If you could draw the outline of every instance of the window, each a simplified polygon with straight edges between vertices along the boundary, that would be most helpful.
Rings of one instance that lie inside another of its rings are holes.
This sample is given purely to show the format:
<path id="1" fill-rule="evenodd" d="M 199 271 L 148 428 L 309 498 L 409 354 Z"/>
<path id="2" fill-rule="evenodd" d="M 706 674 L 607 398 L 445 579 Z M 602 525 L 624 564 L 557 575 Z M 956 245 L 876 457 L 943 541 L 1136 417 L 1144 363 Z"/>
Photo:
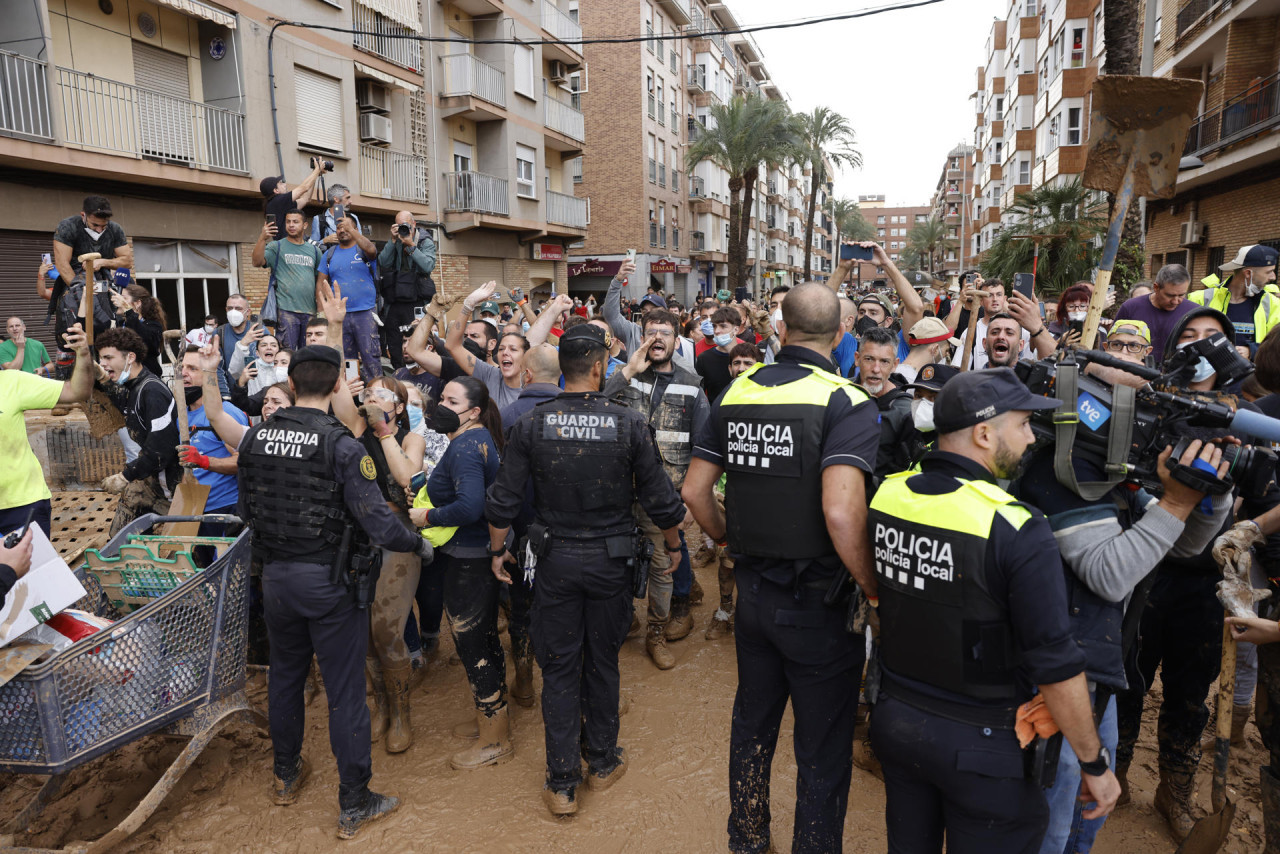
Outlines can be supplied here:
<path id="1" fill-rule="evenodd" d="M 516 163 L 517 167 L 516 181 L 517 195 L 522 197 L 535 198 L 535 186 L 536 152 L 533 148 L 520 144 L 516 144 Z"/>
<path id="2" fill-rule="evenodd" d="M 1005 100 L 1003 96 L 997 96 L 995 103 L 995 114 L 994 118 L 998 121 L 1003 119 L 1004 105 Z"/>
<path id="3" fill-rule="evenodd" d="M 1018 184 L 1030 184 L 1031 174 L 1031 163 L 1029 159 L 1021 159 L 1018 164 L 1019 171 Z"/>
<path id="4" fill-rule="evenodd" d="M 342 93 L 340 81 L 295 65 L 295 83 L 297 111 L 298 141 L 300 146 L 340 153 L 343 149 Z"/>
<path id="5" fill-rule="evenodd" d="M 645 32 L 647 39 L 646 45 L 647 49 L 651 54 L 655 52 L 655 48 L 654 31 L 652 23 L 647 21 L 645 27 Z"/>
<path id="6" fill-rule="evenodd" d="M 648 113 L 649 118 L 655 118 L 655 106 L 656 102 L 655 95 L 655 79 L 653 71 L 649 70 L 646 75 L 646 85 Z"/>
<path id="7" fill-rule="evenodd" d="M 516 45 L 514 57 L 514 91 L 531 99 L 536 97 L 534 85 L 534 49 L 526 45 Z"/>
<path id="8" fill-rule="evenodd" d="M 1067 111 L 1066 144 L 1075 146 L 1081 144 L 1081 126 L 1082 108 L 1076 107 L 1070 107 Z"/>
<path id="9" fill-rule="evenodd" d="M 657 120 L 660 125 L 665 125 L 665 113 L 666 113 L 663 83 L 660 78 L 656 83 L 657 88 L 656 103 L 656 116 Z"/>
<path id="10" fill-rule="evenodd" d="M 1064 53 L 1065 48 L 1064 39 L 1064 32 L 1060 30 L 1054 39 L 1051 47 L 1052 69 L 1052 75 L 1055 79 L 1063 67 Z"/>
<path id="11" fill-rule="evenodd" d="M 661 17 L 656 18 L 655 34 L 659 37 L 656 41 L 656 54 L 659 62 L 665 61 L 665 42 L 661 40 L 664 32 L 664 26 Z"/>
<path id="12" fill-rule="evenodd" d="M 881 228 L 880 228 L 878 229 L 877 230 L 877 237 L 884 237 L 885 235 L 885 229 Z"/>
<path id="13" fill-rule="evenodd" d="M 656 137 L 652 134 L 648 134 L 648 151 L 649 183 L 656 183 L 657 177 L 657 167 L 656 152 L 657 148 L 656 141 Z"/>
<path id="14" fill-rule="evenodd" d="M 1080 68 L 1084 66 L 1085 62 L 1085 49 L 1084 45 L 1085 35 L 1085 28 L 1072 28 L 1072 42 L 1070 62 L 1070 68 Z"/>
<path id="15" fill-rule="evenodd" d="M 1050 118 L 1047 134 L 1047 144 L 1046 151 L 1052 151 L 1058 148 L 1060 141 L 1060 126 L 1061 114 L 1059 113 Z"/>
<path id="16" fill-rule="evenodd" d="M 877 225 L 881 225 L 885 224 L 886 220 L 885 216 L 882 215 L 877 217 Z"/>
<path id="17" fill-rule="evenodd" d="M 472 170 L 472 162 L 473 152 L 471 144 L 453 140 L 453 169 L 457 172 L 467 172 Z"/>

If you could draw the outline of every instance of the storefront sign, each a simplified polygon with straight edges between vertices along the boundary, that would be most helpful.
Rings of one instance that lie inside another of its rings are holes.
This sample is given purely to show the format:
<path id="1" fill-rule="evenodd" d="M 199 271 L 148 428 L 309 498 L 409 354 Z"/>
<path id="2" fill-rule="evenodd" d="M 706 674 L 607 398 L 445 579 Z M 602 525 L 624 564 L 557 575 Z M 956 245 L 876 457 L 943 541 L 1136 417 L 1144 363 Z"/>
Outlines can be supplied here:
<path id="1" fill-rule="evenodd" d="M 674 260 L 666 259 L 659 259 L 650 263 L 650 272 L 653 274 L 658 274 L 673 273 L 677 272 L 677 266 Z"/>
<path id="2" fill-rule="evenodd" d="M 580 262 L 571 262 L 568 267 L 568 273 L 569 277 L 580 276 L 607 276 L 611 277 L 617 274 L 623 261 L 601 261 L 597 259 L 587 259 Z"/>
<path id="3" fill-rule="evenodd" d="M 686 274 L 690 273 L 692 269 L 691 265 L 687 264 L 678 264 L 675 272 L 682 274 Z"/>
<path id="4" fill-rule="evenodd" d="M 564 247 L 559 244 L 534 242 L 532 245 L 532 259 L 537 260 L 560 261 L 564 260 Z"/>

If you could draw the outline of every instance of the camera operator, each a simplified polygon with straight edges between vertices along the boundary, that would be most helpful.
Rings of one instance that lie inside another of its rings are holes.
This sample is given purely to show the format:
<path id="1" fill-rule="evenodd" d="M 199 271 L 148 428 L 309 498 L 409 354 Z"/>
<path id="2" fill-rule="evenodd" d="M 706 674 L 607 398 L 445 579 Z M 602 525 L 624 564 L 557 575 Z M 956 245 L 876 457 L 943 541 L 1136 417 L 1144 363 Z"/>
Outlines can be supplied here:
<path id="1" fill-rule="evenodd" d="M 305 205 L 316 182 L 322 173 L 333 169 L 333 161 L 323 161 L 313 157 L 311 161 L 312 172 L 292 190 L 288 189 L 283 175 L 266 177 L 260 181 L 260 190 L 264 198 L 264 214 L 273 215 L 276 223 L 285 222 L 289 210 L 297 209 L 299 205 Z"/>
<path id="2" fill-rule="evenodd" d="M 326 195 L 328 206 L 324 212 L 312 217 L 310 241 L 323 249 L 338 243 L 337 223 L 344 215 L 350 217 L 355 224 L 356 230 L 361 231 L 358 217 L 350 211 L 351 199 L 349 188 L 340 184 L 336 184 L 329 188 Z"/>
<path id="3" fill-rule="evenodd" d="M 395 218 L 395 223 L 390 230 L 390 238 L 378 256 L 378 267 L 381 275 L 380 290 L 385 306 L 383 316 L 387 347 L 392 365 L 397 370 L 404 367 L 403 349 L 404 333 L 414 320 L 414 309 L 424 307 L 434 296 L 436 288 L 431 276 L 437 262 L 437 248 L 428 231 L 418 226 L 411 211 L 400 211 Z"/>

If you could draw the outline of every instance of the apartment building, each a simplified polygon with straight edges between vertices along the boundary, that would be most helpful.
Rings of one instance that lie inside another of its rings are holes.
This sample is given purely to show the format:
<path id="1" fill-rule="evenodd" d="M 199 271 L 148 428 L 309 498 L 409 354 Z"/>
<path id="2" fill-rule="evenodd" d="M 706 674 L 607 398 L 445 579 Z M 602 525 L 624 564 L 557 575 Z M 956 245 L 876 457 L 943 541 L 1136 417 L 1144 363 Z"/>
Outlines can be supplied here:
<path id="1" fill-rule="evenodd" d="M 944 223 L 949 244 L 941 258 L 941 264 L 935 266 L 934 272 L 945 277 L 973 267 L 972 237 L 977 223 L 975 216 L 975 169 L 974 158 L 977 148 L 963 143 L 948 152 L 933 198 L 931 215 Z"/>
<path id="2" fill-rule="evenodd" d="M 875 229 L 875 239 L 895 264 L 899 262 L 902 252 L 906 249 L 908 232 L 917 225 L 927 221 L 933 209 L 930 205 L 900 207 L 885 205 L 884 196 L 859 196 L 859 204 L 865 218 Z M 887 281 L 883 268 L 869 262 L 858 262 L 852 272 L 853 282 L 858 285 Z"/>
<path id="3" fill-rule="evenodd" d="M 1147 251 L 1151 275 L 1167 262 L 1187 265 L 1195 282 L 1213 273 L 1243 245 L 1263 242 L 1280 248 L 1280 218 L 1275 209 L 1275 194 L 1280 191 L 1280 149 L 1277 145 L 1280 111 L 1280 5 L 1259 0 L 1151 0 L 1157 2 L 1154 40 L 1144 47 L 1150 52 L 1154 76 L 1201 79 L 1206 87 L 1199 114 L 1188 135 L 1175 198 L 1147 202 Z"/>
<path id="4" fill-rule="evenodd" d="M 250 250 L 262 225 L 259 179 L 283 172 L 291 185 L 305 175 L 313 155 L 335 161 L 327 182 L 347 185 L 366 234 L 383 241 L 398 210 L 410 209 L 419 220 L 435 224 L 442 257 L 434 278 L 445 290 L 462 290 L 487 281 L 544 289 L 567 280 L 565 244 L 586 235 L 588 200 L 575 197 L 568 161 L 581 154 L 586 131 L 571 90 L 572 73 L 583 63 L 575 5 L 567 0 L 461 0 L 454 4 L 356 0 L 347 8 L 320 0 L 208 3 L 184 0 L 0 0 L 7 35 L 0 56 L 0 183 L 10 212 L 0 237 L 0 290 L 9 308 L 33 320 L 45 313 L 31 282 L 56 222 L 79 211 L 84 195 L 105 194 L 134 245 L 136 278 L 162 300 L 173 326 L 191 327 L 210 310 L 220 312 L 227 293 L 241 291 L 257 302 L 265 292 L 266 273 L 250 266 Z M 363 35 L 282 27 L 268 45 L 274 17 L 375 32 Z M 534 44 L 469 45 L 468 37 L 520 39 Z M 457 42 L 428 44 L 396 36 L 455 35 Z"/>
<path id="5" fill-rule="evenodd" d="M 715 127 L 709 108 L 742 93 L 783 100 L 782 92 L 770 79 L 761 51 L 749 35 L 722 32 L 740 28 L 728 6 L 696 0 L 593 0 L 580 6 L 581 25 L 587 38 L 628 36 L 639 32 L 651 37 L 639 43 L 585 45 L 589 81 L 582 96 L 585 107 L 588 152 L 576 174 L 578 194 L 593 198 L 591 230 L 570 256 L 570 293 L 603 293 L 629 248 L 637 251 L 637 275 L 629 285 L 637 298 L 649 282 L 687 302 L 727 286 L 729 200 L 727 172 L 708 161 L 689 169 L 686 148 L 708 126 Z M 799 167 L 773 174 L 763 165 L 754 193 L 748 243 L 747 286 L 753 293 L 793 276 L 801 269 L 803 229 L 799 210 L 805 199 Z M 823 204 L 829 203 L 829 190 L 822 190 Z M 825 237 L 829 262 L 829 220 Z"/>

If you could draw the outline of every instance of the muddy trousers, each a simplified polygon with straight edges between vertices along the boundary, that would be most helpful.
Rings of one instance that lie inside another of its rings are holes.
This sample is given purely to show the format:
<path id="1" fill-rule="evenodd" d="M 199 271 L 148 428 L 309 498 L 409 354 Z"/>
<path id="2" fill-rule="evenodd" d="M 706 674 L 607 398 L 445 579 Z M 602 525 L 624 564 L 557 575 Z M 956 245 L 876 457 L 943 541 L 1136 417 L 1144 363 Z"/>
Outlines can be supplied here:
<path id="1" fill-rule="evenodd" d="M 671 555 L 666 551 L 664 534 L 637 503 L 633 508 L 636 522 L 642 533 L 654 543 L 654 550 L 650 562 L 648 585 L 648 623 L 665 625 L 669 618 L 671 601 L 673 590 L 673 576 L 668 572 L 672 564 Z"/>
<path id="2" fill-rule="evenodd" d="M 368 612 L 356 609 L 347 586 L 330 584 L 330 567 L 292 562 L 270 562 L 265 565 L 262 580 L 265 618 L 270 641 L 269 722 L 273 745 L 275 774 L 287 777 L 292 774 L 303 747 L 305 705 L 302 693 L 313 655 L 318 660 L 328 704 L 330 745 L 337 762 L 340 783 L 338 800 L 344 808 L 362 803 L 371 777 L 370 717 L 365 700 L 364 667 L 368 634 Z"/>
<path id="3" fill-rule="evenodd" d="M 421 557 L 415 553 L 390 551 L 383 549 L 380 573 L 376 584 L 374 600 L 369 610 L 370 640 L 368 647 L 368 666 L 376 672 L 410 665 L 409 652 L 404 636 L 406 622 L 411 612 L 421 573 Z"/>
<path id="4" fill-rule="evenodd" d="M 1042 788 L 1024 776 L 1023 755 L 1013 731 L 962 723 L 920 709 L 887 695 L 887 688 L 883 690 L 871 716 L 871 744 L 883 767 L 886 796 L 886 822 L 889 854 L 941 854 L 945 838 L 947 854 L 1033 854 L 1038 851 L 1049 820 L 1049 809 Z M 743 624 L 741 607 L 737 625 Z"/>
<path id="5" fill-rule="evenodd" d="M 586 755 L 591 770 L 607 772 L 617 763 L 618 710 L 620 681 L 618 655 L 630 624 L 632 597 L 625 559 L 609 559 L 603 540 L 579 541 L 555 538 L 548 554 L 537 561 L 531 628 L 534 653 L 543 675 L 542 705 L 547 757 L 547 786 L 558 791 L 581 784 L 581 756 Z"/>
<path id="6" fill-rule="evenodd" d="M 440 564 L 444 574 L 444 602 L 446 615 L 458 655 L 465 669 L 476 708 L 491 717 L 506 703 L 505 656 L 497 631 L 498 592 L 500 583 L 491 572 L 491 562 L 488 557 L 460 558 L 437 552 L 435 563 Z"/>
<path id="7" fill-rule="evenodd" d="M 838 854 L 841 850 L 852 764 L 852 749 L 860 681 L 865 658 L 863 638 L 844 631 L 845 609 L 823 605 L 827 580 L 787 589 L 763 578 L 751 568 L 750 557 L 740 557 L 737 569 L 739 596 L 735 637 L 739 683 L 733 708 L 729 762 L 730 812 L 728 827 L 730 852 L 766 852 L 770 843 L 770 772 L 783 714 L 790 698 L 795 718 L 793 738 L 798 770 L 792 851 L 796 854 Z"/>
<path id="8" fill-rule="evenodd" d="M 1145 692 L 1160 668 L 1163 695 L 1158 720 L 1159 768 L 1195 774 L 1201 758 L 1200 741 L 1210 714 L 1205 701 L 1220 669 L 1223 610 L 1216 598 L 1216 584 L 1220 576 L 1161 568 L 1158 573 L 1141 620 L 1138 661 L 1141 683 L 1130 680 L 1131 688 L 1117 696 L 1119 740 L 1116 759 L 1121 766 L 1131 763 L 1139 733 Z"/>

